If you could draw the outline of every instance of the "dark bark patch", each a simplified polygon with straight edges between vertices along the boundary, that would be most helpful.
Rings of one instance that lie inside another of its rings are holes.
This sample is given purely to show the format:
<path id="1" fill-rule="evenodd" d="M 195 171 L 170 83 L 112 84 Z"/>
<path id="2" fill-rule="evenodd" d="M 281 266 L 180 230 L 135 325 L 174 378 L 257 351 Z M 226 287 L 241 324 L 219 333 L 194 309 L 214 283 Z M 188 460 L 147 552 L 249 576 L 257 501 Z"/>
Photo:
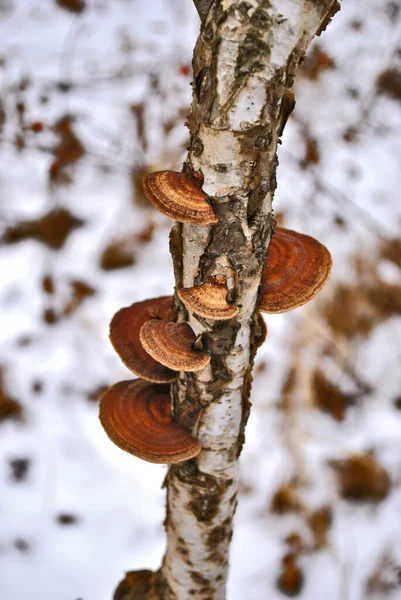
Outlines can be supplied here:
<path id="1" fill-rule="evenodd" d="M 213 25 L 210 21 L 204 28 L 203 33 L 203 39 L 207 42 L 209 43 L 212 42 L 215 33 Z"/>
<path id="2" fill-rule="evenodd" d="M 286 90 L 283 97 L 281 105 L 281 111 L 280 122 L 278 130 L 278 136 L 281 137 L 288 119 L 295 107 L 295 97 L 293 93 L 288 90 Z"/>
<path id="3" fill-rule="evenodd" d="M 197 95 L 200 102 L 203 102 L 207 94 L 211 91 L 213 83 L 212 82 L 212 77 L 211 72 L 209 67 L 204 67 L 199 73 L 196 78 L 195 86 L 195 90 Z"/>
<path id="4" fill-rule="evenodd" d="M 221 494 L 214 494 L 200 493 L 197 491 L 193 490 L 192 499 L 188 506 L 189 509 L 200 522 L 209 523 L 215 518 L 219 511 Z"/>
<path id="5" fill-rule="evenodd" d="M 191 460 L 179 465 L 174 465 L 170 467 L 169 476 L 169 485 L 171 485 L 175 476 L 176 478 L 190 489 L 191 500 L 188 505 L 188 509 L 192 512 L 198 521 L 204 523 L 211 523 L 219 511 L 221 500 L 227 489 L 233 483 L 231 479 L 220 479 L 199 470 L 195 460 Z"/>
<path id="6" fill-rule="evenodd" d="M 216 355 L 212 355 L 211 360 L 211 364 L 213 375 L 213 380 L 208 386 L 208 391 L 213 393 L 213 395 L 217 393 L 219 398 L 222 387 L 233 379 L 233 374 L 226 366 L 224 358 Z"/>
<path id="7" fill-rule="evenodd" d="M 215 0 L 213 7 L 214 11 L 212 20 L 216 23 L 217 26 L 220 26 L 227 18 L 229 14 L 229 10 L 224 10 L 222 2 L 222 0 Z"/>
<path id="8" fill-rule="evenodd" d="M 217 546 L 226 540 L 231 538 L 232 532 L 232 519 L 228 518 L 221 526 L 217 526 L 211 530 L 208 536 L 207 543 L 211 551 L 215 551 Z"/>
<path id="9" fill-rule="evenodd" d="M 263 33 L 271 24 L 271 19 L 267 13 L 260 7 L 258 7 L 254 12 L 251 18 L 251 23 L 256 27 L 262 30 Z"/>
<path id="10" fill-rule="evenodd" d="M 268 134 L 263 134 L 258 136 L 255 141 L 255 147 L 262 152 L 267 151 L 272 141 L 272 136 L 267 133 Z"/>
<path id="11" fill-rule="evenodd" d="M 236 222 L 229 222 L 216 225 L 212 233 L 212 246 L 215 256 L 229 252 L 236 248 L 242 248 L 246 243 L 246 239 L 242 230 Z"/>
<path id="12" fill-rule="evenodd" d="M 196 571 L 190 571 L 190 574 L 191 578 L 196 584 L 205 586 L 209 585 L 209 582 L 207 578 L 205 577 L 200 573 Z"/>
<path id="13" fill-rule="evenodd" d="M 336 0 L 335 0 L 329 10 L 326 16 L 316 33 L 317 36 L 320 36 L 322 32 L 326 30 L 327 27 L 336 13 L 340 10 L 340 3 Z M 311 0 L 314 4 L 318 6 L 322 6 L 322 2 L 319 2 L 319 0 Z"/>
<path id="14" fill-rule="evenodd" d="M 184 373 L 180 380 L 181 386 L 184 386 L 186 394 L 186 401 L 181 404 L 178 400 L 174 402 L 174 411 L 175 419 L 182 425 L 189 430 L 192 430 L 195 425 L 201 410 L 205 408 L 205 403 L 203 400 L 195 379 L 191 373 Z M 177 398 L 178 388 L 178 380 L 172 384 L 171 390 L 173 398 Z"/>
<path id="15" fill-rule="evenodd" d="M 248 12 L 251 8 L 252 10 L 252 4 L 246 1 L 242 1 L 238 6 L 238 9 L 241 14 L 247 17 L 248 17 Z"/>
<path id="16" fill-rule="evenodd" d="M 201 156 L 203 152 L 204 148 L 203 142 L 200 138 L 196 136 L 193 140 L 191 146 L 192 153 L 197 157 Z"/>
<path id="17" fill-rule="evenodd" d="M 243 43 L 239 49 L 237 58 L 236 69 L 238 76 L 248 73 L 250 67 L 255 61 L 257 59 L 259 60 L 262 56 L 265 57 L 268 50 L 267 44 L 251 31 L 246 36 Z"/>
<path id="18" fill-rule="evenodd" d="M 214 355 L 227 356 L 227 349 L 233 346 L 240 326 L 238 322 L 233 318 L 230 322 L 224 322 L 225 327 L 214 327 L 212 332 L 209 333 L 207 337 L 207 341 L 206 345 L 208 350 Z"/>
<path id="19" fill-rule="evenodd" d="M 245 372 L 243 385 L 242 392 L 242 416 L 239 435 L 237 457 L 239 457 L 241 453 L 243 445 L 245 442 L 245 429 L 249 416 L 252 404 L 249 400 L 250 396 L 253 378 L 252 371 L 253 368 L 254 356 L 256 352 L 256 347 L 254 348 L 251 344 L 251 358 L 250 363 L 248 367 Z"/>
<path id="20" fill-rule="evenodd" d="M 180 223 L 176 223 L 172 228 L 170 232 L 170 252 L 172 256 L 173 260 L 175 279 L 177 287 L 179 288 L 183 287 L 183 268 L 182 261 L 183 257 L 182 238 L 182 226 Z"/>
<path id="21" fill-rule="evenodd" d="M 207 16 L 209 10 L 212 4 L 213 0 L 194 0 L 194 3 L 197 10 L 200 18 L 202 22 L 204 22 Z"/>

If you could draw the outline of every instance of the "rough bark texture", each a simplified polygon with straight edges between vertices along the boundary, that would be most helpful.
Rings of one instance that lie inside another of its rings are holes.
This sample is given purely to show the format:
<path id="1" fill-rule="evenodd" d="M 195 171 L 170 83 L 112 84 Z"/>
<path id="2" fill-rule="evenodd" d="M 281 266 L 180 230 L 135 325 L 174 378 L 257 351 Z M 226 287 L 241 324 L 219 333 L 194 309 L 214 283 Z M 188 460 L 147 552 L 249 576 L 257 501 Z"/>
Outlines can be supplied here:
<path id="1" fill-rule="evenodd" d="M 273 227 L 272 200 L 276 185 L 277 147 L 286 122 L 294 106 L 294 99 L 290 90 L 297 67 L 314 35 L 322 31 L 339 6 L 336 0 L 218 0 L 212 1 L 194 0 L 203 22 L 193 57 L 193 102 L 188 122 L 191 138 L 188 157 L 183 170 L 203 174 L 203 186 L 219 218 L 218 225 L 204 227 L 176 224 L 171 233 L 171 245 L 177 288 L 202 284 L 210 275 L 223 274 L 227 277 L 231 298 L 240 308 L 239 316 L 227 322 L 211 322 L 187 312 L 176 297 L 177 318 L 188 322 L 198 336 L 197 345 L 211 352 L 211 364 L 199 373 L 181 373 L 173 387 L 173 406 L 176 419 L 190 430 L 201 442 L 203 450 L 196 459 L 170 467 L 166 478 L 167 496 L 166 527 L 168 542 L 162 568 L 158 575 L 157 593 L 164 600 L 223 600 L 226 596 L 229 545 L 231 540 L 239 479 L 238 460 L 244 440 L 244 430 L 249 415 L 253 360 L 256 352 L 255 338 L 258 334 L 257 305 L 259 284 Z M 143 598 L 159 597 L 151 592 Z"/>

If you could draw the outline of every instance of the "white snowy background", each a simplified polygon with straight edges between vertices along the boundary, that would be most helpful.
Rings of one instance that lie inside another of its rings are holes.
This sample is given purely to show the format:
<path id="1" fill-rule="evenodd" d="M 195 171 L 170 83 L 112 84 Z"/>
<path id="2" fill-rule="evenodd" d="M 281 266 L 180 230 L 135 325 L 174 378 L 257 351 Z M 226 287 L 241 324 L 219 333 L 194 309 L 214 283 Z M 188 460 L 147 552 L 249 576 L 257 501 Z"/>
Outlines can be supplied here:
<path id="1" fill-rule="evenodd" d="M 108 600 L 126 570 L 158 567 L 164 551 L 164 467 L 145 463 L 113 447 L 98 422 L 98 389 L 131 376 L 112 349 L 108 339 L 108 322 L 118 309 L 140 299 L 172 293 L 173 275 L 167 242 L 171 221 L 145 202 L 138 183 L 147 169 L 180 168 L 189 138 L 184 124 L 191 98 L 191 54 L 200 24 L 191 0 L 87 0 L 81 12 L 68 10 L 80 0 L 0 0 L 0 307 L 0 600 Z M 258 354 L 246 446 L 241 459 L 243 481 L 235 523 L 228 594 L 229 600 L 278 600 L 285 597 L 276 584 L 288 552 L 304 580 L 297 597 L 304 600 L 373 600 L 401 598 L 401 207 L 401 4 L 382 0 L 346 0 L 327 31 L 314 44 L 295 84 L 297 106 L 283 137 L 274 206 L 278 222 L 314 236 L 327 245 L 333 256 L 333 276 L 321 295 L 308 306 L 288 314 L 265 317 L 269 334 Z M 84 223 L 70 231 L 60 249 L 49 247 L 44 224 L 38 232 L 38 220 L 55 209 L 63 209 Z M 347 495 L 338 478 L 351 456 L 365 465 L 351 480 Z M 9 239 L 21 236 L 21 223 L 36 220 L 36 234 L 11 244 Z M 110 268 L 103 252 L 111 245 L 106 258 L 122 252 L 126 267 Z M 324 383 L 317 389 L 316 372 L 322 373 Z"/>

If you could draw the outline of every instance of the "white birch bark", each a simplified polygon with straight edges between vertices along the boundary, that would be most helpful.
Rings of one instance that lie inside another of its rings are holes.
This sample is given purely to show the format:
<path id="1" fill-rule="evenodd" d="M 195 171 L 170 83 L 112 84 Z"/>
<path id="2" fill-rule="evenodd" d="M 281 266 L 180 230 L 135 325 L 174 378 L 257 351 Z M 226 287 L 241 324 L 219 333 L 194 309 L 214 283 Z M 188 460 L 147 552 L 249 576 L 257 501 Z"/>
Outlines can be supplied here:
<path id="1" fill-rule="evenodd" d="M 162 570 L 163 598 L 178 600 L 223 600 L 226 596 L 229 548 L 239 480 L 238 457 L 243 443 L 243 432 L 248 414 L 251 369 L 255 352 L 254 342 L 258 293 L 261 274 L 273 224 L 272 201 L 275 188 L 276 154 L 278 142 L 292 105 L 285 105 L 296 68 L 312 39 L 338 7 L 337 2 L 312 0 L 223 0 L 212 3 L 205 16 L 194 54 L 194 96 L 189 122 L 191 145 L 185 170 L 204 174 L 203 189 L 210 197 L 221 223 L 213 227 L 177 226 L 173 234 L 172 254 L 175 260 L 177 287 L 189 287 L 201 283 L 211 274 L 225 274 L 234 299 L 240 310 L 238 317 L 225 327 L 213 327 L 213 323 L 181 310 L 179 317 L 186 320 L 212 354 L 212 364 L 197 374 L 182 374 L 172 394 L 176 418 L 192 430 L 201 442 L 203 450 L 197 459 L 171 468 L 167 480 L 168 500 L 166 525 L 168 544 Z"/>
<path id="2" fill-rule="evenodd" d="M 239 479 L 238 460 L 244 440 L 244 431 L 250 408 L 251 372 L 256 351 L 258 290 L 273 226 L 272 201 L 276 186 L 277 148 L 282 131 L 294 104 L 290 89 L 298 65 L 314 35 L 322 30 L 339 7 L 337 0 L 194 0 L 202 21 L 201 30 L 195 49 L 193 63 L 194 74 L 192 107 L 188 122 L 191 138 L 188 158 L 184 166 L 185 171 L 202 173 L 204 179 L 203 188 L 209 196 L 220 223 L 209 227 L 176 224 L 170 236 L 177 288 L 198 285 L 215 273 L 227 276 L 231 298 L 239 307 L 239 315 L 230 321 L 214 323 L 188 313 L 176 297 L 178 319 L 187 321 L 198 336 L 197 344 L 211 352 L 211 364 L 202 371 L 195 373 L 181 373 L 172 388 L 172 399 L 175 418 L 186 427 L 201 441 L 202 451 L 196 459 L 170 467 L 166 480 L 167 494 L 167 549 L 161 570 L 156 574 L 146 571 L 130 572 L 116 590 L 115 600 L 225 600 L 229 546 L 231 540 Z"/>

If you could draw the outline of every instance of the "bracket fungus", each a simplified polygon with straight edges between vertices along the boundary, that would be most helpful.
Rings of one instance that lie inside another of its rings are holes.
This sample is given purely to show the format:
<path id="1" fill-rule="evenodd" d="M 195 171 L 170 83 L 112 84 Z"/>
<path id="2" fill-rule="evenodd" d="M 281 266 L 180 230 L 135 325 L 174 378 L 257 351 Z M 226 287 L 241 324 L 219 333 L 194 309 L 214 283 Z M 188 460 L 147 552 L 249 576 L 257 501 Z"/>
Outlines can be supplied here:
<path id="1" fill-rule="evenodd" d="M 145 193 L 148 198 L 157 209 L 168 216 L 182 223 L 186 223 L 198 225 L 209 225 L 219 222 L 212 207 L 209 203 L 206 195 L 201 188 L 200 182 L 191 174 L 165 170 L 152 173 L 145 177 L 143 181 L 143 188 Z"/>
<path id="2" fill-rule="evenodd" d="M 200 452 L 201 446 L 199 442 L 193 438 L 188 431 L 172 419 L 169 386 L 153 384 L 141 379 L 116 383 L 103 394 L 100 403 L 100 421 L 108 437 L 121 449 L 137 457 L 150 462 L 161 464 L 175 464 L 192 458 Z"/>
<path id="3" fill-rule="evenodd" d="M 276 226 L 269 248 L 267 259 L 267 265 L 262 274 L 261 290 L 260 311 L 267 313 L 282 313 L 296 308 L 305 304 L 314 298 L 329 278 L 332 264 L 331 256 L 326 247 L 312 237 Z"/>
<path id="4" fill-rule="evenodd" d="M 176 377 L 176 373 L 167 368 L 152 358 L 140 343 L 139 334 L 142 325 L 153 318 L 160 318 L 169 319 L 172 314 L 172 296 L 166 296 L 135 303 L 118 311 L 114 316 L 110 325 L 110 339 L 114 348 L 122 361 L 133 373 L 151 382 L 158 383 L 171 383 Z"/>
<path id="5" fill-rule="evenodd" d="M 158 362 L 172 370 L 179 371 L 193 372 L 203 369 L 210 361 L 210 355 L 202 351 L 194 349 L 193 346 L 196 340 L 196 336 L 189 325 L 185 323 L 177 323 L 163 319 L 155 319 L 145 322 L 140 331 L 140 340 L 145 350 Z"/>
<path id="6" fill-rule="evenodd" d="M 196 314 L 209 319 L 216 320 L 227 320 L 232 318 L 238 314 L 240 308 L 227 302 L 228 289 L 226 279 L 223 275 L 216 275 L 208 278 L 202 285 L 186 288 L 178 289 L 177 295 L 186 307 Z"/>

